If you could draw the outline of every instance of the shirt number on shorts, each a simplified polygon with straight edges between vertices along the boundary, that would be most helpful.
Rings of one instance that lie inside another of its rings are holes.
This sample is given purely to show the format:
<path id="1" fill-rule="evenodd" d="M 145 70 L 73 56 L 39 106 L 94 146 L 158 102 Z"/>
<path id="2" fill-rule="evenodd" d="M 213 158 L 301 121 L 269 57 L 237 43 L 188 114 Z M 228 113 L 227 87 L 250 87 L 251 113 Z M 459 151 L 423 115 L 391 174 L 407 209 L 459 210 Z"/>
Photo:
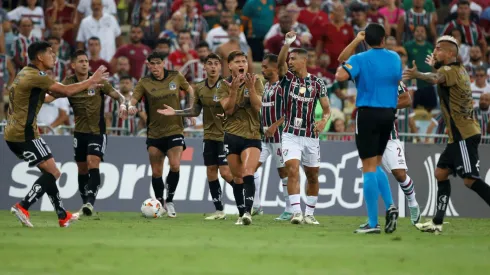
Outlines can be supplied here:
<path id="1" fill-rule="evenodd" d="M 224 147 L 225 154 L 228 155 L 229 153 L 228 144 L 225 144 Z"/>
<path id="2" fill-rule="evenodd" d="M 399 147 L 397 147 L 398 153 L 398 157 L 402 157 L 401 152 L 401 148 Z"/>
<path id="3" fill-rule="evenodd" d="M 76 148 L 77 148 L 77 138 L 74 138 L 73 143 L 73 147 Z"/>
<path id="4" fill-rule="evenodd" d="M 277 151 L 277 153 L 275 153 L 279 156 L 282 156 L 282 152 L 280 148 L 278 148 Z"/>

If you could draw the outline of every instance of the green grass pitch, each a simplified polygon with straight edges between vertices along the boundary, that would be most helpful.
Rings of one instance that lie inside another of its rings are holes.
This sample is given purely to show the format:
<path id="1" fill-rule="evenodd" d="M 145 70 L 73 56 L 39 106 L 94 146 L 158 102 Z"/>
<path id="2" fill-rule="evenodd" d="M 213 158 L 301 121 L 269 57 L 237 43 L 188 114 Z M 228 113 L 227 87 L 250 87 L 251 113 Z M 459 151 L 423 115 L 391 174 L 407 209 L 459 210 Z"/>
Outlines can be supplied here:
<path id="1" fill-rule="evenodd" d="M 55 213 L 31 212 L 31 220 L 36 228 L 23 228 L 13 215 L 6 211 L 0 211 L 0 274 L 81 274 L 85 275 L 106 274 L 151 274 L 155 272 L 162 274 L 244 274 L 248 275 L 263 274 L 277 275 L 295 274 L 318 275 L 367 274 L 415 274 L 419 275 L 438 274 L 490 274 L 490 219 L 446 219 L 450 224 L 444 225 L 444 234 L 438 236 L 417 232 L 407 219 L 401 219 L 397 231 L 391 235 L 356 235 L 351 232 L 365 219 L 360 217 L 338 217 L 318 216 L 321 226 L 293 225 L 286 222 L 275 222 L 272 215 L 255 216 L 251 226 L 234 226 L 236 216 L 230 216 L 224 221 L 204 221 L 201 214 L 181 214 L 175 219 L 163 218 L 151 220 L 142 218 L 138 213 L 99 213 L 98 217 L 84 218 L 68 228 L 58 228 Z"/>

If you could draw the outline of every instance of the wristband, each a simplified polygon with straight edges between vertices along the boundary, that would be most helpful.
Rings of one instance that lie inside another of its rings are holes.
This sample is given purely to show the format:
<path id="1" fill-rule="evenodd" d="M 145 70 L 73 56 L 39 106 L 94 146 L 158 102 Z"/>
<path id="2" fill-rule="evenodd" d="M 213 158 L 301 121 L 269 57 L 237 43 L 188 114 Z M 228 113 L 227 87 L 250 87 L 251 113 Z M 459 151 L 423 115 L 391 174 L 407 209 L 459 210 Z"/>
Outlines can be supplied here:
<path id="1" fill-rule="evenodd" d="M 286 36 L 285 41 L 285 42 L 287 45 L 291 45 L 296 39 L 296 35 L 292 36 L 294 37 L 288 38 Z"/>
<path id="2" fill-rule="evenodd" d="M 124 104 L 120 104 L 120 109 L 128 110 L 127 109 L 127 108 L 125 104 L 123 103 Z"/>

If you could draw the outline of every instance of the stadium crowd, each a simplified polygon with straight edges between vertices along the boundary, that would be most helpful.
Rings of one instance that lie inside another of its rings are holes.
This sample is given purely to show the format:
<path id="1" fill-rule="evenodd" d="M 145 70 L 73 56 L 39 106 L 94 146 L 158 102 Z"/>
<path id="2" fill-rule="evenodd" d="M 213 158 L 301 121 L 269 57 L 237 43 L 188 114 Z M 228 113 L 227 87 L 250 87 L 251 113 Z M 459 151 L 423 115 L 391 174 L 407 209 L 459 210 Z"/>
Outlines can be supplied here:
<path id="1" fill-rule="evenodd" d="M 209 53 L 214 52 L 221 56 L 224 63 L 230 52 L 238 50 L 248 53 L 249 71 L 260 74 L 260 63 L 265 53 L 278 54 L 284 42 L 284 35 L 293 29 L 299 37 L 291 47 L 308 48 L 308 72 L 324 79 L 329 88 L 328 94 L 332 107 L 332 117 L 321 139 L 345 141 L 353 140 L 356 90 L 352 82 L 337 83 L 333 74 L 339 65 L 337 59 L 342 50 L 371 22 L 383 24 L 388 31 L 387 47 L 399 54 L 405 66 L 411 67 L 414 62 L 422 73 L 431 71 L 431 67 L 425 63 L 426 56 L 432 53 L 435 40 L 442 34 L 452 34 L 460 44 L 460 58 L 467 68 L 471 76 L 475 115 L 480 122 L 483 137 L 489 135 L 490 75 L 488 40 L 490 32 L 490 0 L 453 0 L 318 0 L 86 0 L 3 1 L 0 10 L 0 84 L 3 88 L 3 95 L 0 99 L 3 108 L 0 120 L 5 118 L 8 106 L 7 88 L 19 70 L 28 64 L 27 48 L 33 41 L 48 40 L 58 56 L 55 69 L 49 72 L 50 76 L 59 81 L 72 74 L 70 55 L 76 49 L 84 49 L 89 53 L 91 70 L 95 71 L 101 65 L 108 67 L 111 74 L 110 83 L 129 99 L 136 82 L 147 73 L 146 56 L 154 50 L 167 54 L 166 68 L 181 71 L 190 83 L 195 84 L 206 77 L 202 62 Z M 398 113 L 399 133 L 447 133 L 441 117 L 435 86 L 421 80 L 405 83 L 413 98 L 413 107 Z M 44 103 L 38 118 L 38 122 L 44 134 L 69 134 L 73 122 L 73 113 L 67 99 L 58 99 L 51 103 Z M 126 120 L 118 119 L 119 104 L 108 97 L 105 106 L 105 118 L 111 135 L 145 135 L 146 113 L 142 103 L 137 115 Z M 188 135 L 199 136 L 202 128 L 202 117 L 197 117 L 195 125 L 187 127 Z M 443 143 L 445 138 L 420 138 L 401 137 L 405 141 Z M 228 64 L 223 64 L 223 77 L 229 76 Z M 186 95 L 181 92 L 181 107 L 186 107 Z M 361 44 L 357 50 L 366 51 L 366 44 Z M 320 118 L 322 111 L 319 103 L 317 113 Z M 482 143 L 490 143 L 490 139 L 482 139 Z"/>

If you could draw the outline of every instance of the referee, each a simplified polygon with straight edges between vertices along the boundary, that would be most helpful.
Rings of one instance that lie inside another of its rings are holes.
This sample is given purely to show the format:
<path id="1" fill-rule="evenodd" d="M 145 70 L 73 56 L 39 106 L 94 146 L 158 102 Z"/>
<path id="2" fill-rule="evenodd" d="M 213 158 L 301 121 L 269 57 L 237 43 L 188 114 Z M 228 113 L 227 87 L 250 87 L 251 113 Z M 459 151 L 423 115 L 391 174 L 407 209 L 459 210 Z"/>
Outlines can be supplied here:
<path id="1" fill-rule="evenodd" d="M 402 76 L 402 64 L 399 56 L 394 52 L 385 49 L 385 28 L 379 24 L 371 23 L 366 27 L 364 40 L 370 46 L 369 50 L 352 56 L 338 68 L 335 76 L 337 81 L 352 80 L 356 83 L 357 93 L 356 105 L 358 109 L 356 119 L 356 145 L 363 165 L 364 193 L 368 215 L 368 223 L 363 227 L 358 229 L 353 233 L 380 233 L 380 227 L 378 223 L 378 197 L 380 193 L 385 203 L 390 206 L 386 211 L 386 218 L 385 233 L 391 233 L 396 230 L 398 210 L 394 205 L 387 176 L 381 167 L 382 156 L 387 145 L 394 122 L 398 95 L 398 86 Z M 362 39 L 356 38 L 348 47 L 358 46 Z"/>

